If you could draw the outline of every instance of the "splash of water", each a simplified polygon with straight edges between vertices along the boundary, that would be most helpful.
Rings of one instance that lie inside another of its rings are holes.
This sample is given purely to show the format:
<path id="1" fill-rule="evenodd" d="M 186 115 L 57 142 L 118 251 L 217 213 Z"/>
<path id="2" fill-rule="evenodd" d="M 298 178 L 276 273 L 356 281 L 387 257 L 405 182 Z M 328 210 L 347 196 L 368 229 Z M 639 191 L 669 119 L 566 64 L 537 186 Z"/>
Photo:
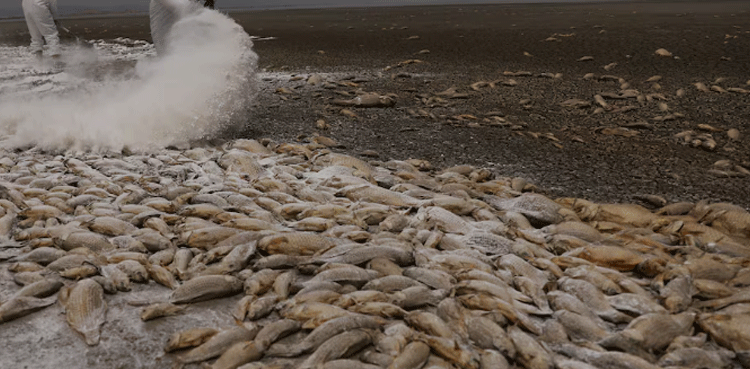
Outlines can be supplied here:
<path id="1" fill-rule="evenodd" d="M 35 146 L 48 149 L 120 150 L 124 147 L 140 150 L 158 148 L 175 143 L 208 138 L 226 130 L 231 125 L 244 123 L 249 105 L 257 93 L 257 56 L 252 50 L 252 39 L 232 19 L 218 12 L 198 7 L 190 0 L 153 0 L 164 5 L 173 13 L 168 17 L 152 17 L 159 57 L 139 60 L 133 73 L 127 78 L 111 76 L 58 94 L 32 96 L 0 102 L 0 135 L 6 136 L 1 145 L 5 147 Z"/>

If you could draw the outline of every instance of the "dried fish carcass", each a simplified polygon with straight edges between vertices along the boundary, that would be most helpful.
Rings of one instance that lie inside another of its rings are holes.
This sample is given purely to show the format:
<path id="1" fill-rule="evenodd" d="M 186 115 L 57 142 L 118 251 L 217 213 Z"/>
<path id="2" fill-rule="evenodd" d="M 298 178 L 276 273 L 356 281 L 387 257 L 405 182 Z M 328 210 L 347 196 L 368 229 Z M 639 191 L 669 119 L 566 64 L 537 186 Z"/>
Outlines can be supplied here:
<path id="1" fill-rule="evenodd" d="M 100 330 L 105 321 L 105 317 L 107 305 L 104 299 L 102 286 L 91 279 L 84 279 L 76 284 L 70 291 L 67 297 L 63 303 L 65 307 L 67 320 L 70 326 L 75 330 L 83 335 L 85 340 L 88 345 L 93 346 L 98 344 L 100 339 Z"/>
<path id="2" fill-rule="evenodd" d="M 170 302 L 176 304 L 197 302 L 234 295 L 242 291 L 243 286 L 243 282 L 235 277 L 231 276 L 215 276 L 205 276 L 197 277 L 186 282 L 173 291 L 170 297 Z"/>

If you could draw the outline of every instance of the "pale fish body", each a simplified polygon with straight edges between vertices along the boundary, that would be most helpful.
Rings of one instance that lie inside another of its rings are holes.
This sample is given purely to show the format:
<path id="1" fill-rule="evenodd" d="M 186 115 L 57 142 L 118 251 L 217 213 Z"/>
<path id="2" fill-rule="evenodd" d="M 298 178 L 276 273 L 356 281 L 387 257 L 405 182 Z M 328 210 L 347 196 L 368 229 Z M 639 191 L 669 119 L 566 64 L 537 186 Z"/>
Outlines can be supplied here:
<path id="1" fill-rule="evenodd" d="M 91 346 L 99 344 L 101 324 L 104 324 L 107 307 L 103 294 L 103 288 L 96 282 L 90 279 L 86 279 L 77 283 L 71 290 L 65 303 L 66 316 L 69 324 L 72 328 L 83 335 L 86 343 Z"/>
<path id="2" fill-rule="evenodd" d="M 183 363 L 191 363 L 203 361 L 219 356 L 238 342 L 249 341 L 253 339 L 258 332 L 257 328 L 250 330 L 240 326 L 222 331 L 214 335 L 204 343 L 188 352 L 178 359 Z"/>
<path id="3" fill-rule="evenodd" d="M 171 293 L 170 302 L 177 304 L 195 302 L 230 296 L 238 293 L 242 291 L 243 282 L 233 276 L 200 276 L 185 282 Z"/>

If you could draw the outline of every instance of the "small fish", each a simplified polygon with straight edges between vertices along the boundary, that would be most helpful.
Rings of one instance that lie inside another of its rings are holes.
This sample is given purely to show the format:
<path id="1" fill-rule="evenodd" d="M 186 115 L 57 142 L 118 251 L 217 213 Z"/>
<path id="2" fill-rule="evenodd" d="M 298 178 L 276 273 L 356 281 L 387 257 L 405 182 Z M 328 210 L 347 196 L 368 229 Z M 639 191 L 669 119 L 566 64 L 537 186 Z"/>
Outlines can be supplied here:
<path id="1" fill-rule="evenodd" d="M 156 303 L 143 308 L 141 312 L 140 317 L 142 321 L 146 321 L 156 319 L 162 317 L 173 316 L 178 314 L 185 310 L 185 306 L 179 306 L 173 305 L 169 303 Z"/>
<path id="2" fill-rule="evenodd" d="M 165 347 L 165 352 L 170 352 L 181 349 L 198 346 L 206 342 L 214 335 L 218 333 L 217 329 L 209 328 L 194 328 L 172 334 L 168 340 L 167 344 Z"/>
<path id="3" fill-rule="evenodd" d="M 516 353 L 516 349 L 507 333 L 498 325 L 494 322 L 486 318 L 480 317 L 469 318 L 467 324 L 467 328 L 471 339 L 478 347 L 486 349 L 494 349 L 509 357 L 515 357 Z"/>
<path id="4" fill-rule="evenodd" d="M 341 333 L 328 339 L 322 344 L 303 362 L 297 367 L 301 369 L 312 369 L 317 368 L 328 361 L 352 355 L 371 343 L 372 339 L 371 334 L 361 328 Z"/>
<path id="5" fill-rule="evenodd" d="M 242 326 L 239 326 L 219 332 L 211 336 L 206 342 L 182 355 L 177 359 L 181 362 L 186 364 L 204 361 L 221 355 L 231 347 L 239 342 L 250 341 L 257 335 L 258 331 L 257 327 L 252 329 L 248 329 Z"/>
<path id="6" fill-rule="evenodd" d="M 197 302 L 234 295 L 242 291 L 243 284 L 241 280 L 231 276 L 200 276 L 185 282 L 171 293 L 170 302 L 176 304 Z"/>
<path id="7" fill-rule="evenodd" d="M 55 303 L 56 299 L 53 297 L 42 299 L 30 296 L 16 296 L 0 305 L 0 323 L 10 321 L 27 315 L 51 305 Z"/>

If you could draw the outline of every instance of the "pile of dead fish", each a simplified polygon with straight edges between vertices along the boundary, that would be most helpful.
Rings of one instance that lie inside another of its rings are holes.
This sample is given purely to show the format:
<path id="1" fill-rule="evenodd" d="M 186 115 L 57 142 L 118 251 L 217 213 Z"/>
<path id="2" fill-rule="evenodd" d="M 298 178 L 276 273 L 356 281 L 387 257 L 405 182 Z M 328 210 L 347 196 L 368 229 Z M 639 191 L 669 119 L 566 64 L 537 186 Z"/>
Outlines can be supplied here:
<path id="1" fill-rule="evenodd" d="M 99 344 L 102 324 L 107 324 L 107 295 L 131 290 L 132 283 L 156 283 L 173 290 L 169 298 L 141 309 L 143 321 L 179 314 L 187 304 L 242 294 L 238 304 L 226 307 L 235 318 L 234 328 L 198 327 L 174 333 L 164 349 L 177 364 L 208 362 L 212 368 L 575 368 L 719 368 L 748 366 L 750 358 L 750 213 L 728 203 L 673 203 L 654 211 L 634 204 L 598 204 L 574 197 L 550 200 L 521 179 L 496 178 L 486 169 L 461 166 L 430 172 L 428 163 L 419 160 L 370 162 L 329 151 L 319 143 L 281 143 L 238 140 L 217 148 L 167 149 L 146 155 L 94 154 L 50 154 L 36 150 L 3 152 L 0 162 L 0 268 L 9 269 L 20 289 L 0 305 L 0 323 L 35 313 L 53 304 L 62 304 L 67 322 L 90 346 Z"/>

